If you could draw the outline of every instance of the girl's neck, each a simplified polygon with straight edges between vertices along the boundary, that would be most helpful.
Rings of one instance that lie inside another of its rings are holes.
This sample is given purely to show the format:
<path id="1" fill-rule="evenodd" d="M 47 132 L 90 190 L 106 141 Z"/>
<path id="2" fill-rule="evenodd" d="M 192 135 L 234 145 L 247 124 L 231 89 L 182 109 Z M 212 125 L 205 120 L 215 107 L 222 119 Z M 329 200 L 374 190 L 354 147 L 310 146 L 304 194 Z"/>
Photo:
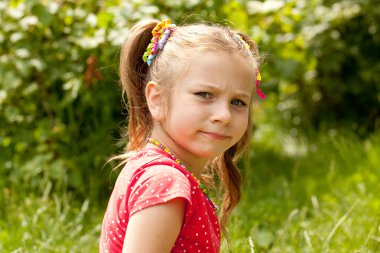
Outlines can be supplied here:
<path id="1" fill-rule="evenodd" d="M 191 172 L 198 178 L 200 178 L 203 171 L 209 159 L 197 157 L 188 152 L 181 147 L 176 144 L 171 138 L 164 138 L 163 136 L 155 135 L 157 134 L 152 134 L 152 139 L 157 141 L 170 150 L 170 151 L 175 157 L 175 158 L 179 159 L 186 168 L 187 170 Z M 153 143 L 149 143 L 148 142 L 147 147 L 152 148 L 157 148 L 157 145 L 151 144 Z"/>

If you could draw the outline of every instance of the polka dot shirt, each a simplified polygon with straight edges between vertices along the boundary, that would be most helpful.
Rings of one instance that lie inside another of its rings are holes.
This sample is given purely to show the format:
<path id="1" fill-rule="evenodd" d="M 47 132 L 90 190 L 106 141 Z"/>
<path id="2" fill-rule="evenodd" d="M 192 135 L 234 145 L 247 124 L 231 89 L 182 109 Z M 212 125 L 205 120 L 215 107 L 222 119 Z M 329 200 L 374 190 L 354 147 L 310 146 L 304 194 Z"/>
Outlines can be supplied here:
<path id="1" fill-rule="evenodd" d="M 173 161 L 171 157 L 163 151 L 158 149 L 146 149 L 136 154 L 127 164 L 120 173 L 109 201 L 102 225 L 100 243 L 100 253 L 109 252 L 111 253 L 122 252 L 124 238 L 128 225 L 129 218 L 135 213 L 143 209 L 154 205 L 161 204 L 176 198 L 181 198 L 185 199 L 187 203 L 185 213 L 184 224 L 171 251 L 173 253 L 213 253 L 220 252 L 220 229 L 218 219 L 213 207 L 199 187 L 197 181 L 184 169 L 179 165 Z"/>

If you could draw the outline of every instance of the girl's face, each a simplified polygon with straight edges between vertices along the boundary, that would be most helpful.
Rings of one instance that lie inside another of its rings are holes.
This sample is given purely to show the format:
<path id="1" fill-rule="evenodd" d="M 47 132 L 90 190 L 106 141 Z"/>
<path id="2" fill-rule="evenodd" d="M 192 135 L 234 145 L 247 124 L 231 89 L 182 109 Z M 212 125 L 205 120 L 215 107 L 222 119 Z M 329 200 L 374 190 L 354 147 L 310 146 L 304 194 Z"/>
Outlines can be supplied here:
<path id="1" fill-rule="evenodd" d="M 160 121 L 161 129 L 159 137 L 176 155 L 186 163 L 191 163 L 189 159 L 200 159 L 206 161 L 221 154 L 239 141 L 247 129 L 250 110 L 249 109 L 254 88 L 254 75 L 248 60 L 237 54 L 233 54 L 210 52 L 205 52 L 194 57 L 186 71 L 174 80 L 173 89 L 171 93 L 171 100 L 168 104 L 169 108 L 168 112 Z"/>

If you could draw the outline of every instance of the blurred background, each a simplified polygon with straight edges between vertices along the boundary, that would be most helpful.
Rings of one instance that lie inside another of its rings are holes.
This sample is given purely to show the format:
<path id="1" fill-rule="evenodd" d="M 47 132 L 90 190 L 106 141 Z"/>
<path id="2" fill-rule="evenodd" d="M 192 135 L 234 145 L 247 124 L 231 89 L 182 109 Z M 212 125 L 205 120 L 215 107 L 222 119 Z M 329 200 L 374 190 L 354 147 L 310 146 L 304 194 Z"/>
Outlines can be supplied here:
<path id="1" fill-rule="evenodd" d="M 244 179 L 242 202 L 234 212 L 229 224 L 229 237 L 223 241 L 222 252 L 380 252 L 380 74 L 380 6 L 376 0 L 350 0 L 342 1 L 320 0 L 214 1 L 186 0 L 158 1 L 140 0 L 80 1 L 48 0 L 5 0 L 0 3 L 0 252 L 96 252 L 102 218 L 117 172 L 113 168 L 116 164 L 106 162 L 110 157 L 121 152 L 125 145 L 120 134 L 125 127 L 126 112 L 122 105 L 121 91 L 118 81 L 118 60 L 120 47 L 135 22 L 144 18 L 170 19 L 177 24 L 208 21 L 230 25 L 246 33 L 257 42 L 265 60 L 260 70 L 263 80 L 263 89 L 268 98 L 254 104 L 254 137 L 247 155 L 239 161 Z"/>

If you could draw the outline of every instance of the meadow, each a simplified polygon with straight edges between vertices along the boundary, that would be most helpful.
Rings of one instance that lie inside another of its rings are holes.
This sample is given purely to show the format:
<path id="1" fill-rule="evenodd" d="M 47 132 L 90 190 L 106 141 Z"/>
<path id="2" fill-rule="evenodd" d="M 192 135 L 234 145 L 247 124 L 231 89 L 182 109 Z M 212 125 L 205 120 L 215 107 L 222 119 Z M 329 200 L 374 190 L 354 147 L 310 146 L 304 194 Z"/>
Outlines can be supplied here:
<path id="1" fill-rule="evenodd" d="M 242 201 L 229 220 L 228 230 L 230 234 L 223 239 L 222 252 L 328 252 L 380 252 L 380 199 L 377 195 L 380 191 L 380 135 L 373 134 L 363 141 L 351 133 L 335 131 L 315 134 L 313 138 L 292 137 L 283 133 L 275 132 L 268 126 L 263 125 L 257 129 L 250 151 L 240 162 L 243 168 L 244 185 Z M 0 252 L 96 252 L 102 217 L 106 204 L 88 200 L 83 201 L 68 193 L 60 195 L 50 192 L 51 185 L 48 185 L 43 195 L 24 192 L 18 192 L 14 189 L 3 188 L 1 193 L 2 215 L 5 219 L 0 220 Z"/>

